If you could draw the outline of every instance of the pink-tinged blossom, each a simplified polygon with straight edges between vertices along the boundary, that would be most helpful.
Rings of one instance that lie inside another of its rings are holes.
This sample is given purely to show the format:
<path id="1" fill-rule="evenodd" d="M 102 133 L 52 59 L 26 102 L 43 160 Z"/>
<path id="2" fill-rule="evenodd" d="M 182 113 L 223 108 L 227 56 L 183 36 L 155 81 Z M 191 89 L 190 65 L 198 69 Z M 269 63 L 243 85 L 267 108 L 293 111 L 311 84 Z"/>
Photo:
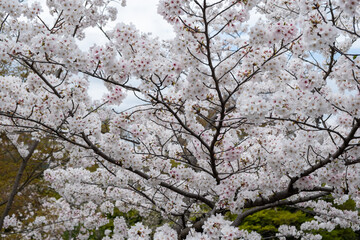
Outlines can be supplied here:
<path id="1" fill-rule="evenodd" d="M 286 205 L 312 209 L 315 218 L 297 227 L 284 225 L 279 227 L 278 238 L 321 239 L 320 235 L 308 233 L 313 230 L 330 231 L 336 228 L 350 228 L 357 232 L 360 227 L 359 212 L 339 209 L 322 198 L 331 196 L 337 205 L 352 200 L 360 207 L 359 173 L 360 139 L 360 58 L 356 45 L 359 40 L 359 2 L 354 0 L 292 0 L 256 1 L 214 0 L 200 1 L 160 0 L 157 11 L 174 29 L 176 38 L 164 41 L 138 30 L 134 24 L 116 23 L 108 24 L 126 9 L 124 0 L 117 5 L 109 0 L 47 0 L 45 6 L 35 2 L 0 1 L 0 55 L 5 73 L 0 78 L 0 135 L 4 133 L 23 159 L 32 152 L 21 140 L 25 132 L 30 141 L 46 139 L 56 146 L 44 155 L 38 148 L 31 157 L 45 157 L 43 179 L 57 194 L 57 198 L 43 197 L 39 201 L 45 214 L 41 214 L 30 203 L 23 206 L 24 211 L 5 218 L 3 228 L 25 239 L 61 238 L 66 231 L 78 232 L 78 239 L 87 239 L 98 229 L 106 229 L 104 239 L 219 239 L 262 239 L 258 233 L 238 229 L 244 218 L 260 210 Z M 114 228 L 107 228 L 111 214 L 125 212 L 136 209 L 142 219 L 150 219 L 156 211 L 163 222 L 155 229 L 144 220 L 128 226 L 124 217 L 111 218 Z M 94 101 L 88 93 L 93 78 L 102 82 L 108 91 L 102 99 Z M 82 45 L 89 28 L 104 35 L 105 43 L 97 43 L 84 50 Z M 128 97 L 135 95 L 139 101 L 126 110 Z M 236 220 L 226 219 L 230 213 Z"/>
<path id="2" fill-rule="evenodd" d="M 131 240 L 145 240 L 150 239 L 150 236 L 151 230 L 144 226 L 140 223 L 136 223 L 135 225 L 131 227 L 128 231 L 128 239 Z"/>

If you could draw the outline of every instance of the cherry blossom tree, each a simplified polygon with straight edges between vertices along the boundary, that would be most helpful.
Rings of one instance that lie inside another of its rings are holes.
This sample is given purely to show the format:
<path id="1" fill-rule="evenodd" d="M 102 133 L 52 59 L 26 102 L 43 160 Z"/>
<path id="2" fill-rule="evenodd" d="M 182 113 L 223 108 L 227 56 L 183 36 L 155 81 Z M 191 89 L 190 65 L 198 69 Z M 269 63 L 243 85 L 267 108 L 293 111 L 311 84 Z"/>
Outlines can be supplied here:
<path id="1" fill-rule="evenodd" d="M 303 223 L 300 227 L 281 225 L 277 238 L 284 239 L 288 236 L 305 239 L 322 239 L 311 230 L 324 229 L 330 231 L 336 227 L 360 230 L 360 219 L 357 211 L 339 210 L 322 198 L 330 195 L 339 204 L 351 198 L 360 208 L 360 130 L 360 57 L 358 58 L 360 2 L 352 0 L 273 0 L 159 0 L 158 13 L 174 27 L 176 38 L 164 42 L 148 34 L 139 32 L 134 25 L 118 23 L 111 29 L 107 24 L 116 19 L 117 11 L 127 11 L 108 0 L 47 0 L 45 7 L 34 1 L 0 0 L 0 52 L 2 60 L 24 65 L 30 72 L 25 81 L 15 76 L 0 77 L 0 115 L 1 131 L 31 133 L 34 142 L 46 137 L 54 138 L 65 147 L 54 158 L 70 157 L 69 163 L 45 171 L 44 177 L 62 197 L 43 199 L 43 206 L 50 214 L 38 217 L 29 209 L 28 216 L 34 216 L 31 224 L 24 225 L 15 214 L 4 219 L 3 234 L 21 233 L 23 238 L 43 239 L 55 237 L 79 227 L 79 239 L 87 239 L 91 231 L 108 223 L 107 215 L 117 209 L 124 212 L 137 208 L 143 217 L 158 211 L 167 223 L 153 230 L 141 222 L 129 227 L 121 216 L 114 219 L 114 229 L 106 231 L 106 239 L 261 239 L 259 234 L 237 228 L 246 217 L 264 209 L 293 205 L 300 209 L 310 209 L 317 216 L 310 222 Z M 80 48 L 87 28 L 95 27 L 109 40 L 104 45 L 96 44 L 86 51 Z M 102 80 L 109 91 L 101 101 L 93 101 L 87 92 L 91 78 Z M 131 91 L 143 102 L 121 113 L 116 110 Z M 49 11 L 51 18 L 42 18 L 41 11 Z M 237 216 L 233 222 L 225 216 L 231 213 Z M 257 11 L 259 20 L 251 18 Z"/>

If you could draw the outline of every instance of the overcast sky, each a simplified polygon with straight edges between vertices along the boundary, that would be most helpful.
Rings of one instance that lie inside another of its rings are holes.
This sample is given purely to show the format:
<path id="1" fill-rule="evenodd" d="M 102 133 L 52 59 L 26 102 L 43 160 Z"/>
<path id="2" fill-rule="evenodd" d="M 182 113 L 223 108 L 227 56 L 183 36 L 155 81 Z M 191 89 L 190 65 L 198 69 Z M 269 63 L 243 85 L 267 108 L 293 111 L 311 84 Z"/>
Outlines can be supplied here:
<path id="1" fill-rule="evenodd" d="M 167 23 L 161 16 L 157 14 L 157 8 L 158 0 L 127 0 L 127 7 L 121 7 L 120 3 L 112 3 L 112 6 L 118 7 L 118 19 L 114 22 L 111 23 L 104 29 L 108 30 L 115 26 L 117 22 L 132 23 L 142 32 L 151 32 L 154 36 L 158 36 L 159 38 L 164 40 L 173 38 L 175 35 L 170 24 Z M 98 28 L 90 28 L 85 31 L 86 35 L 85 40 L 78 44 L 85 51 L 95 44 L 99 45 L 103 44 L 107 41 Z M 92 79 L 90 85 L 89 94 L 95 99 L 101 99 L 106 90 L 102 82 L 97 80 Z M 24 2 L 30 3 L 37 1 L 41 3 L 44 7 L 44 12 L 40 15 L 44 19 L 51 18 L 45 7 L 46 3 L 46 0 L 25 0 Z M 122 108 L 122 110 L 132 106 L 136 102 L 136 98 L 130 94 L 129 94 Z"/>
<path id="2" fill-rule="evenodd" d="M 161 39 L 169 39 L 175 36 L 175 35 L 170 24 L 167 23 L 161 16 L 157 14 L 157 8 L 158 0 L 127 0 L 127 7 L 121 7 L 119 3 L 112 4 L 112 6 L 116 6 L 118 9 L 118 19 L 114 22 L 110 23 L 106 28 L 109 29 L 115 26 L 117 22 L 132 23 L 142 32 L 150 32 L 155 36 L 157 36 Z M 86 32 L 87 34 L 87 41 L 83 47 L 91 46 L 95 42 L 99 40 L 99 29 L 90 29 Z"/>
<path id="3" fill-rule="evenodd" d="M 151 32 L 154 36 L 158 36 L 159 38 L 164 40 L 173 38 L 175 35 L 172 29 L 172 26 L 165 21 L 161 16 L 157 14 L 157 8 L 158 0 L 127 0 L 127 7 L 120 7 L 120 4 L 118 4 L 118 18 L 116 22 L 110 24 L 109 28 L 116 25 L 117 22 L 132 23 L 142 32 Z M 87 39 L 82 45 L 85 49 L 91 46 L 95 43 L 100 44 L 105 41 L 98 29 L 89 29 L 86 33 Z M 106 90 L 102 82 L 98 80 L 92 80 L 90 85 L 89 94 L 95 99 L 101 99 Z M 125 100 L 120 109 L 124 110 L 134 105 L 139 100 L 129 92 L 128 96 Z M 103 39 L 100 41 L 98 40 Z"/>
<path id="4" fill-rule="evenodd" d="M 137 26 L 140 31 L 145 32 L 151 32 L 155 35 L 160 37 L 162 39 L 168 39 L 174 37 L 175 35 L 170 24 L 167 23 L 163 18 L 163 17 L 157 14 L 157 8 L 158 0 L 127 0 L 127 7 L 119 9 L 119 13 L 118 20 L 127 23 L 133 22 Z"/>
<path id="5" fill-rule="evenodd" d="M 108 29 L 116 25 L 117 22 L 132 23 L 142 32 L 150 32 L 155 36 L 157 36 L 161 39 L 172 39 L 175 35 L 171 26 L 159 15 L 157 13 L 157 8 L 158 0 L 127 0 L 127 7 L 121 7 L 119 3 L 114 3 L 113 6 L 117 6 L 118 10 L 118 19 L 114 22 L 109 24 Z M 93 28 L 86 31 L 86 37 L 85 41 L 81 42 L 80 46 L 85 50 L 96 44 L 100 45 L 106 42 L 106 39 L 98 29 Z M 89 93 L 94 99 L 101 99 L 106 90 L 101 81 L 95 80 L 91 80 L 91 83 Z M 137 99 L 129 93 L 128 97 L 125 101 L 122 110 L 127 108 L 133 106 Z M 354 45 L 351 52 L 358 52 L 360 45 L 359 39 Z M 260 16 L 261 15 L 255 14 L 250 21 L 250 25 L 253 25 Z M 45 0 L 37 0 L 45 5 Z M 27 2 L 37 1 L 35 0 L 29 0 Z M 44 17 L 46 17 L 46 13 L 44 13 Z"/>

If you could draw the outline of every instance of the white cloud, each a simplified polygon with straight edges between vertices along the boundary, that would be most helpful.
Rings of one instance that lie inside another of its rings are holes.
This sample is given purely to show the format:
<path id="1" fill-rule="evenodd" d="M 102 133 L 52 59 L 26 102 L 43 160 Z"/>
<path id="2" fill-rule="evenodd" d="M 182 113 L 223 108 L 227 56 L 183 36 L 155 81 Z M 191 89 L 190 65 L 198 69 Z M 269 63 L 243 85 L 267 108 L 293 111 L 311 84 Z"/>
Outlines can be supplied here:
<path id="1" fill-rule="evenodd" d="M 122 7 L 118 2 L 111 5 L 118 8 L 118 16 L 117 20 L 108 24 L 108 25 L 104 28 L 108 30 L 112 28 L 119 22 L 123 22 L 127 24 L 133 23 L 140 32 L 148 33 L 152 33 L 154 37 L 158 37 L 164 40 L 173 38 L 175 35 L 171 25 L 166 22 L 157 12 L 157 8 L 158 0 L 129 0 L 126 7 Z M 99 45 L 104 44 L 107 40 L 98 28 L 90 28 L 86 30 L 86 39 L 81 44 L 82 49 L 87 49 L 95 44 Z"/>
<path id="2" fill-rule="evenodd" d="M 157 14 L 157 10 L 158 0 L 129 0 L 126 7 L 119 9 L 118 17 L 118 21 L 126 23 L 131 23 L 135 24 L 140 31 L 145 32 L 149 32 L 153 33 L 153 35 L 157 36 L 161 39 L 169 39 L 174 38 L 175 34 L 170 24 L 167 23 L 161 16 Z"/>
<path id="3" fill-rule="evenodd" d="M 151 32 L 154 36 L 164 40 L 173 38 L 175 34 L 172 29 L 171 25 L 166 22 L 161 16 L 157 14 L 157 8 L 158 0 L 129 0 L 126 7 L 121 7 L 120 4 L 112 5 L 118 7 L 118 17 L 116 21 L 109 24 L 105 29 L 110 29 L 115 26 L 117 22 L 132 23 L 139 29 L 139 31 L 147 33 Z M 100 30 L 96 28 L 89 28 L 86 32 L 86 39 L 81 44 L 82 49 L 87 49 L 95 44 L 99 45 L 104 44 L 107 40 L 102 34 Z M 90 81 L 89 95 L 95 100 L 98 100 L 102 98 L 103 94 L 107 92 L 107 91 L 103 84 L 100 80 L 92 79 Z M 117 110 L 123 110 L 131 107 L 141 102 L 129 91 L 128 96 Z"/>
<path id="4" fill-rule="evenodd" d="M 117 20 L 108 24 L 104 30 L 108 30 L 115 26 L 118 22 L 133 23 L 140 32 L 151 33 L 154 37 L 158 37 L 163 40 L 170 39 L 176 36 L 170 24 L 167 23 L 161 16 L 157 14 L 157 10 L 158 0 L 127 0 L 127 7 L 121 7 L 121 4 L 115 2 L 111 5 L 118 8 L 118 16 Z M 77 41 L 82 50 L 87 51 L 89 47 L 93 46 L 95 44 L 100 45 L 104 44 L 108 41 L 101 31 L 97 28 L 89 28 L 85 30 L 86 38 L 82 41 Z M 107 91 L 106 88 L 101 80 L 90 78 L 90 86 L 88 92 L 94 100 L 100 100 Z M 50 15 L 46 6 L 46 0 L 24 0 L 24 3 L 31 4 L 37 1 L 42 5 L 44 11 L 41 13 L 41 17 L 47 24 L 51 25 L 55 19 Z M 121 111 L 140 103 L 137 97 L 136 97 L 130 91 L 127 97 L 123 103 L 117 110 Z"/>

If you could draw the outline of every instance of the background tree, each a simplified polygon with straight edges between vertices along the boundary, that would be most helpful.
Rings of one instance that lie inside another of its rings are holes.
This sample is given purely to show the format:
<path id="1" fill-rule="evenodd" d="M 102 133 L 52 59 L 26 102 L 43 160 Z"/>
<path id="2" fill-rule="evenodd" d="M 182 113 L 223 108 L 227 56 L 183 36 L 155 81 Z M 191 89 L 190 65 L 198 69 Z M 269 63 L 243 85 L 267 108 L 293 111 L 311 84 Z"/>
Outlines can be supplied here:
<path id="1" fill-rule="evenodd" d="M 261 239 L 260 234 L 238 229 L 246 218 L 262 210 L 291 205 L 303 209 L 312 211 L 315 220 L 303 222 L 300 227 L 285 225 L 279 226 L 277 236 L 311 239 L 322 238 L 312 230 L 343 228 L 360 229 L 358 211 L 337 208 L 323 197 L 332 196 L 337 205 L 352 199 L 359 208 L 359 126 L 359 73 L 360 63 L 353 45 L 359 40 L 359 18 L 358 3 L 351 1 L 263 1 L 215 0 L 191 1 L 159 0 L 158 12 L 174 27 L 177 37 L 171 41 L 162 41 L 137 31 L 133 25 L 119 23 L 112 29 L 106 29 L 106 23 L 116 18 L 116 9 L 110 5 L 110 1 L 53 1 L 44 9 L 52 14 L 52 19 L 43 19 L 41 15 L 42 6 L 38 3 L 20 4 L 16 1 L 0 2 L 2 22 L 0 31 L 10 33 L 0 37 L 1 58 L 9 62 L 15 61 L 30 70 L 25 82 L 14 76 L 0 77 L 1 125 L 3 130 L 29 131 L 34 139 L 53 138 L 65 148 L 70 160 L 67 164 L 45 172 L 44 176 L 61 197 L 46 200 L 43 207 L 51 216 L 36 216 L 32 225 L 18 227 L 14 218 L 4 218 L 5 229 L 11 227 L 13 232 L 22 232 L 24 237 L 39 239 L 77 229 L 79 238 L 87 239 L 93 230 L 109 223 L 108 214 L 112 214 L 115 208 L 123 213 L 135 208 L 143 217 L 158 211 L 167 222 L 153 232 L 141 222 L 129 227 L 123 217 L 113 218 L 113 228 L 105 233 L 105 239 L 146 239 L 152 236 L 156 239 L 207 239 Z M 96 26 L 109 40 L 105 45 L 95 45 L 86 51 L 79 49 L 86 28 Z M 93 102 L 87 94 L 90 77 L 102 80 L 110 92 L 99 102 Z M 120 105 L 130 90 L 144 103 L 120 114 L 111 108 Z M 262 13 L 262 18 L 252 27 L 247 26 L 254 9 Z M 102 124 L 109 119 L 109 131 L 102 131 Z M 235 219 L 225 218 L 230 214 L 236 214 Z"/>
<path id="2" fill-rule="evenodd" d="M 60 158 L 55 160 L 53 155 L 62 150 L 59 145 L 49 139 L 43 139 L 38 141 L 30 140 L 28 134 L 24 133 L 8 133 L 2 135 L 2 142 L 0 156 L 1 175 L 0 182 L 1 195 L 0 198 L 0 227 L 3 228 L 4 221 L 7 216 L 17 215 L 19 219 L 26 223 L 33 220 L 30 216 L 25 216 L 29 211 L 33 211 L 32 215 L 37 214 L 47 214 L 41 211 L 42 200 L 55 195 L 42 179 L 43 172 L 47 169 L 55 167 L 66 162 L 66 157 Z M 11 239 L 15 236 L 12 236 L 8 239 Z"/>
<path id="3" fill-rule="evenodd" d="M 51 139 L 43 139 L 36 141 L 31 140 L 31 135 L 27 132 L 9 132 L 10 128 L 1 133 L 0 158 L 0 220 L 0 229 L 2 229 L 5 218 L 16 213 L 23 213 L 32 206 L 38 214 L 40 211 L 42 198 L 51 195 L 48 187 L 41 178 L 43 173 L 47 168 L 56 166 L 66 159 L 64 158 L 59 161 L 54 160 L 53 154 L 61 150 L 61 146 Z M 0 67 L 0 76 L 17 76 L 25 82 L 28 73 L 27 69 L 16 63 L 10 63 L 2 60 Z M 14 239 L 13 235 L 8 239 Z"/>

